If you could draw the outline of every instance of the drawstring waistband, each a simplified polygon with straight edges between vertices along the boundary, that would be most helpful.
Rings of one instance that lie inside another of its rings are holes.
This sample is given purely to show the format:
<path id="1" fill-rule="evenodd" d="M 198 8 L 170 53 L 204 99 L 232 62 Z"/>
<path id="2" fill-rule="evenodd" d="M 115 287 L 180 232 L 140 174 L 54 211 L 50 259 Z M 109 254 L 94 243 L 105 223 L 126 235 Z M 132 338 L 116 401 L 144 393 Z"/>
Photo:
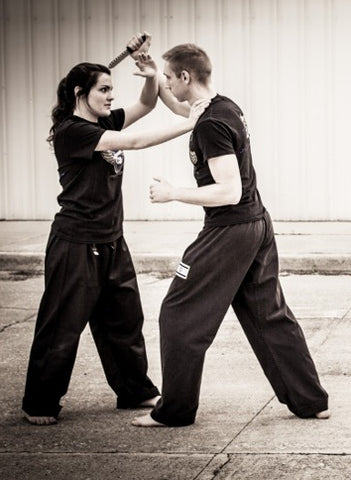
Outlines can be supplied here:
<path id="1" fill-rule="evenodd" d="M 95 243 L 91 245 L 92 252 L 95 256 L 99 256 L 99 252 Z M 104 244 L 108 246 L 112 249 L 110 250 L 115 250 L 115 243 L 113 242 L 109 242 L 111 243 L 109 243 Z"/>

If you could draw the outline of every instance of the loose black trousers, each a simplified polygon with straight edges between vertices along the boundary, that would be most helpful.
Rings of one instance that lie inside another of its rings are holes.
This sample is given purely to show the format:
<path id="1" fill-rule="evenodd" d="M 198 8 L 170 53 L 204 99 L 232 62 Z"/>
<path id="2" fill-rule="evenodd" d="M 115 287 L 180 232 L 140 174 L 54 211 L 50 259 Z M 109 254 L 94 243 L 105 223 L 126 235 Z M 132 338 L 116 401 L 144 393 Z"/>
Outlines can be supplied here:
<path id="1" fill-rule="evenodd" d="M 278 277 L 278 258 L 272 223 L 267 212 L 263 219 L 250 223 L 202 229 L 196 240 L 185 251 L 178 274 L 173 280 L 161 307 L 160 318 L 160 333 L 163 382 L 161 399 L 150 414 L 155 420 L 168 425 L 186 425 L 194 423 L 198 407 L 200 388 L 205 352 L 211 344 L 228 309 L 231 304 L 260 363 L 280 402 L 284 403 L 297 416 L 308 417 L 328 407 L 328 395 L 322 387 L 302 331 L 293 314 L 286 304 Z"/>
<path id="2" fill-rule="evenodd" d="M 152 398 L 160 393 L 147 376 L 147 359 L 142 331 L 143 315 L 135 272 L 128 248 L 123 237 L 110 244 L 90 245 L 69 242 L 51 234 L 48 243 L 45 264 L 45 289 L 39 309 L 29 361 L 23 405 L 23 409 L 32 416 L 57 416 L 61 408 L 60 399 L 67 391 L 76 356 L 80 336 L 88 321 L 101 360 L 108 383 L 118 396 L 117 403 L 118 408 L 134 407 L 147 398 Z"/>

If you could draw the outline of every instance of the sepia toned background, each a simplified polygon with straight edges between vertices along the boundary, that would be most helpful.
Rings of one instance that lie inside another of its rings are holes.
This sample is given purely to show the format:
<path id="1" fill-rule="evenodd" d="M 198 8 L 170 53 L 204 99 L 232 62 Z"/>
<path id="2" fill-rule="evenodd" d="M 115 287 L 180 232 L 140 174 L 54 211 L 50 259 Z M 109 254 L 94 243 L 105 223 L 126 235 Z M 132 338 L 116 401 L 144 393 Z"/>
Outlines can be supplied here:
<path id="1" fill-rule="evenodd" d="M 0 75 L 1 79 L 0 116 L 0 219 L 51 219 L 57 209 L 56 197 L 60 190 L 54 157 L 46 141 L 58 82 L 75 63 L 90 61 L 106 64 L 123 49 L 133 33 L 146 30 L 152 34 L 152 53 L 162 70 L 162 52 L 178 43 L 193 42 L 203 47 L 212 58 L 214 83 L 218 92 L 230 96 L 244 110 L 250 131 L 259 190 L 274 220 L 351 220 L 349 179 L 351 175 L 349 144 L 349 114 L 351 107 L 351 62 L 350 58 L 351 30 L 351 0 L 128 0 L 0 0 Z M 125 218 L 129 220 L 202 219 L 202 208 L 176 203 L 153 205 L 148 201 L 148 187 L 154 175 L 162 175 L 176 184 L 193 185 L 192 170 L 187 151 L 188 135 L 163 145 L 137 152 L 127 152 L 124 185 Z M 132 75 L 136 69 L 131 59 L 127 59 L 113 70 L 115 107 L 126 106 L 137 99 L 143 83 L 143 79 Z M 160 102 L 154 111 L 131 128 L 135 130 L 159 128 L 163 124 L 178 121 Z"/>

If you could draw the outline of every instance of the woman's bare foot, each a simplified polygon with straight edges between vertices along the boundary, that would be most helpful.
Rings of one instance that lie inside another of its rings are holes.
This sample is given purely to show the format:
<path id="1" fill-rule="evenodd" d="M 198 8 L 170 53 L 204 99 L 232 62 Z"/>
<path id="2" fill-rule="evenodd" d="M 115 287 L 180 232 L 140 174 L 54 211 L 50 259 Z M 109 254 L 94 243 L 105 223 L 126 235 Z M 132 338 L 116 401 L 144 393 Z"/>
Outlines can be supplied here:
<path id="1" fill-rule="evenodd" d="M 49 425 L 56 424 L 58 420 L 54 417 L 50 416 L 31 416 L 24 411 L 23 412 L 24 418 L 30 423 L 34 425 Z"/>
<path id="2" fill-rule="evenodd" d="M 155 396 L 155 397 L 147 399 L 142 402 L 137 406 L 140 408 L 148 408 L 148 407 L 152 408 L 156 405 L 158 401 L 161 397 L 162 396 Z"/>
<path id="3" fill-rule="evenodd" d="M 327 410 L 322 411 L 315 414 L 315 417 L 318 419 L 328 419 L 330 416 L 331 415 L 330 410 L 327 409 Z"/>
<path id="4" fill-rule="evenodd" d="M 150 414 L 147 414 L 147 415 L 136 417 L 132 420 L 132 424 L 133 426 L 142 427 L 167 427 L 167 425 L 161 423 L 156 421 L 152 418 Z"/>

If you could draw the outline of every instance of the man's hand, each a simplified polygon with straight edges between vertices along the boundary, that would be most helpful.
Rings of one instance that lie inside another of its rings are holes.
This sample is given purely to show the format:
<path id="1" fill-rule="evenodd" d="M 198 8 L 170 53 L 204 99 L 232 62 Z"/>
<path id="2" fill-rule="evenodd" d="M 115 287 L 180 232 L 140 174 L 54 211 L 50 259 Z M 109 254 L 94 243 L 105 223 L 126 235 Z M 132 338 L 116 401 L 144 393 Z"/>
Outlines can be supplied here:
<path id="1" fill-rule="evenodd" d="M 141 53 L 138 55 L 138 59 L 135 63 L 136 65 L 139 69 L 139 71 L 134 72 L 134 75 L 143 77 L 148 78 L 154 78 L 157 74 L 157 66 L 153 59 L 152 58 L 148 53 Z"/>
<path id="2" fill-rule="evenodd" d="M 172 191 L 173 193 L 174 188 L 169 182 L 164 179 L 160 177 L 154 177 L 155 183 L 150 185 L 150 192 L 149 196 L 152 203 L 165 203 L 173 200 Z"/>
<path id="3" fill-rule="evenodd" d="M 127 45 L 133 52 L 131 53 L 131 57 L 135 60 L 137 60 L 140 53 L 148 53 L 151 43 L 151 36 L 148 32 L 144 31 L 144 33 L 138 33 L 134 35 L 128 43 Z M 145 38 L 145 42 L 142 37 L 144 34 Z"/>

